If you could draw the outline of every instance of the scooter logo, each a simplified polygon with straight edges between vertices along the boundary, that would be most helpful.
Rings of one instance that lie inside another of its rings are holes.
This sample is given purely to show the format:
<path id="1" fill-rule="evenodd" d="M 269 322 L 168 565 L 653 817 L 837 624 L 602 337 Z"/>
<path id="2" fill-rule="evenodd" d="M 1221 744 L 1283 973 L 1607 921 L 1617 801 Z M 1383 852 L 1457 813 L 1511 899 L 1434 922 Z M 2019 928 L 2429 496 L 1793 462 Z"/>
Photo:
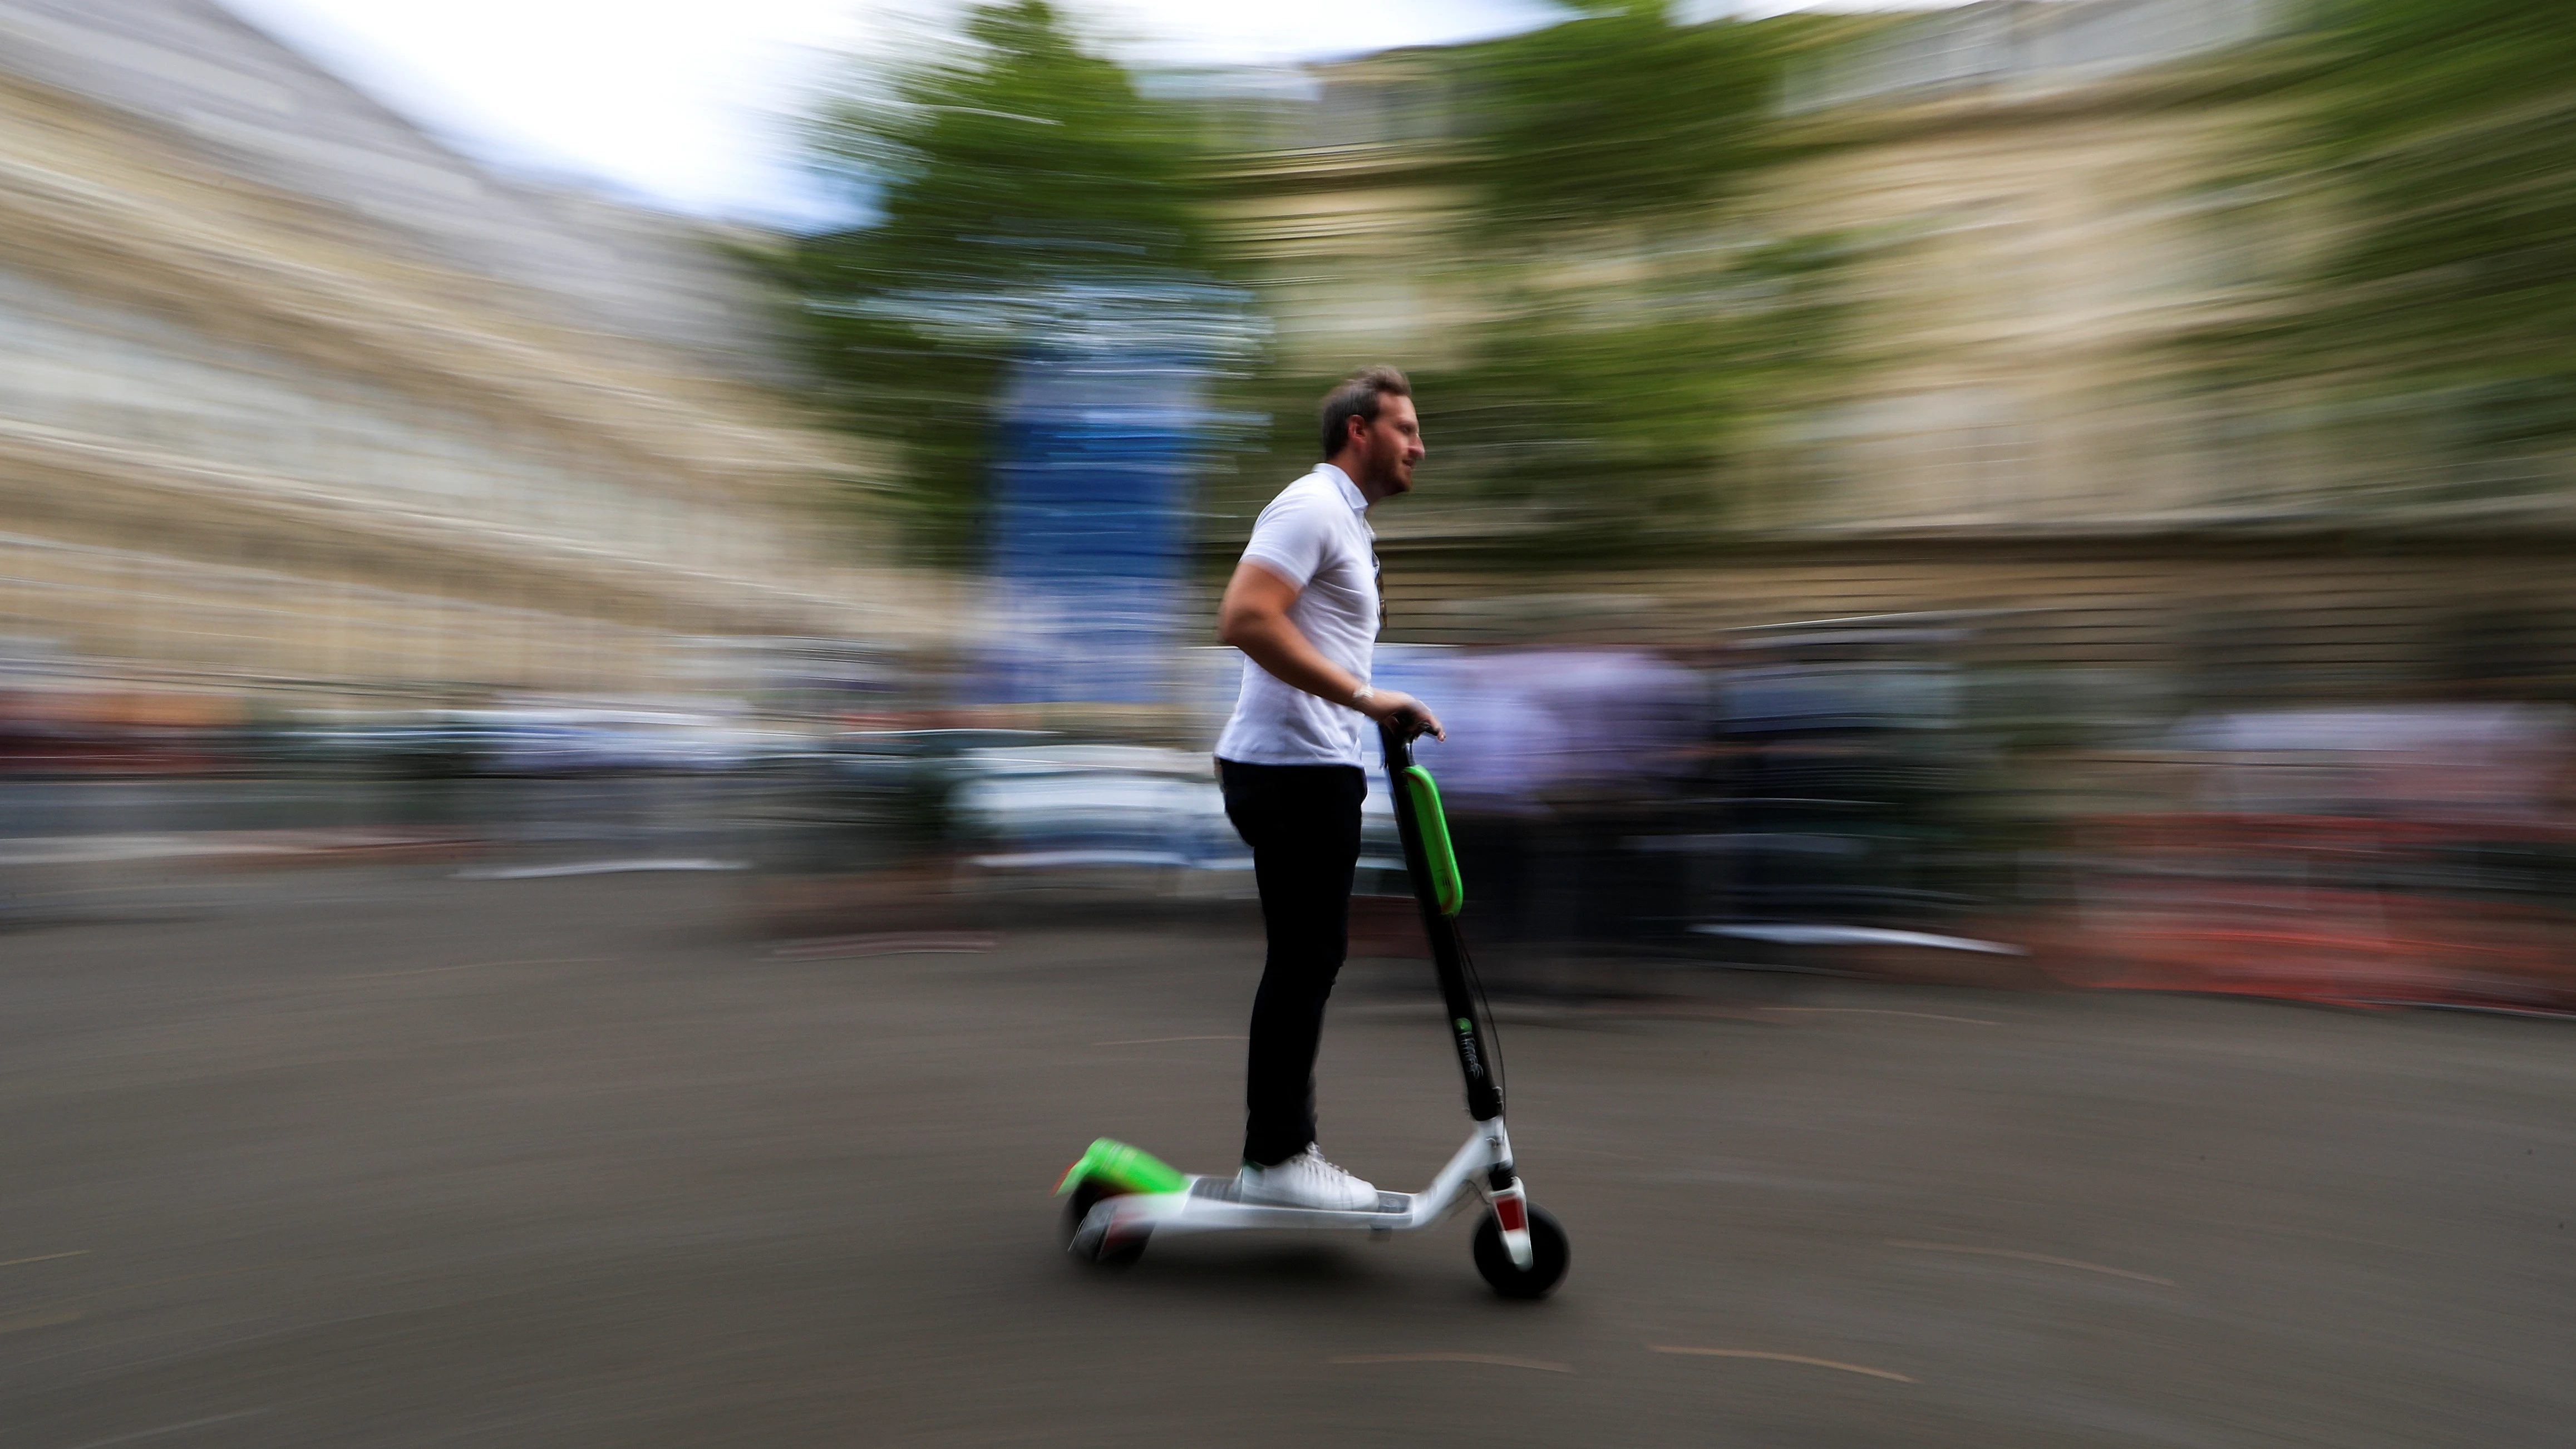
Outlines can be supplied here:
<path id="1" fill-rule="evenodd" d="M 1466 1018 L 1458 1018 L 1455 1023 L 1457 1030 L 1463 1033 L 1472 1030 L 1471 1022 Z"/>
<path id="2" fill-rule="evenodd" d="M 1457 1017 L 1454 1024 L 1459 1034 L 1459 1047 L 1467 1069 L 1471 1076 L 1483 1076 L 1483 1069 L 1476 1048 L 1471 1020 Z"/>

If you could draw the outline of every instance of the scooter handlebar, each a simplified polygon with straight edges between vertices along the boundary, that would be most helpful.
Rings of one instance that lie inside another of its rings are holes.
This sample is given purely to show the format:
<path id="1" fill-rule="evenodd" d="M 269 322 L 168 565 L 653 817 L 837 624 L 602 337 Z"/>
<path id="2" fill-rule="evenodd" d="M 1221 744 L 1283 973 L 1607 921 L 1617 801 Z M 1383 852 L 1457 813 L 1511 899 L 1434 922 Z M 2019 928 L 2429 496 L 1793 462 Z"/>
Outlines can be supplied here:
<path id="1" fill-rule="evenodd" d="M 1401 711 L 1389 719 L 1378 722 L 1382 749 L 1390 771 L 1399 771 L 1412 763 L 1411 742 L 1427 732 L 1428 724 L 1424 717 L 1410 711 Z"/>

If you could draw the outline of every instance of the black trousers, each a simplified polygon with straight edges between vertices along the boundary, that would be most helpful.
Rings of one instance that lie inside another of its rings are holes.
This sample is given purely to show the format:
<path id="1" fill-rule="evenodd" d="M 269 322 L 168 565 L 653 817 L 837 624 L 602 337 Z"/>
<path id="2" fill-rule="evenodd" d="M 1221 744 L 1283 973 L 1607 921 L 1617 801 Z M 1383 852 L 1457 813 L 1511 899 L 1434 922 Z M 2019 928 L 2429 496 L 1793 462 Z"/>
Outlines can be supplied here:
<path id="1" fill-rule="evenodd" d="M 1365 773 L 1357 766 L 1252 764 L 1219 759 L 1218 766 L 1228 817 L 1253 852 L 1268 952 L 1249 1027 L 1244 1160 L 1267 1167 L 1297 1154 L 1317 1139 L 1313 1071 L 1326 1004 L 1347 952 L 1349 905 L 1360 842 L 1361 806 L 1367 790 Z"/>

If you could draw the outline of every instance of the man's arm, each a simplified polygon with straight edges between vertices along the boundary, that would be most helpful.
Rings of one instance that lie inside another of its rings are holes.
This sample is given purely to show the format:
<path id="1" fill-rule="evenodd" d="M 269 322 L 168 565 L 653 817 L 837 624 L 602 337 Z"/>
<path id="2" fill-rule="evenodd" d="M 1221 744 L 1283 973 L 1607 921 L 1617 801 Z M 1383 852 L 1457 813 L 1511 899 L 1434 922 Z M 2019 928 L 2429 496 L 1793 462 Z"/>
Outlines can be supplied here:
<path id="1" fill-rule="evenodd" d="M 1356 710 L 1381 723 L 1404 713 L 1421 722 L 1421 731 L 1446 739 L 1438 719 L 1416 699 L 1397 690 L 1373 690 L 1367 700 L 1353 701 L 1363 682 L 1325 658 L 1287 616 L 1287 609 L 1301 593 L 1300 587 L 1256 560 L 1240 561 L 1221 602 L 1218 631 L 1220 641 L 1240 649 L 1268 673 L 1299 690 Z"/>

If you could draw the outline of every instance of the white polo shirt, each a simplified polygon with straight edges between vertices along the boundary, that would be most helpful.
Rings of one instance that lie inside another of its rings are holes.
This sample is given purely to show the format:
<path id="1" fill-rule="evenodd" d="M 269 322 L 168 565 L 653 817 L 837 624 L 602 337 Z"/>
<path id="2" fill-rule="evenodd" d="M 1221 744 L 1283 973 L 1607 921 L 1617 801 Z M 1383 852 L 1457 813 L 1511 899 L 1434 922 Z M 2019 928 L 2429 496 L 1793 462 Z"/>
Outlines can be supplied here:
<path id="1" fill-rule="evenodd" d="M 1242 558 L 1257 561 L 1301 588 L 1286 616 L 1324 657 L 1364 682 L 1369 680 L 1381 614 L 1372 532 L 1363 517 L 1369 502 L 1347 475 L 1331 464 L 1321 464 L 1286 488 L 1261 512 Z M 1247 657 L 1235 709 L 1214 750 L 1220 758 L 1244 763 L 1360 765 L 1365 715 L 1287 685 Z"/>

